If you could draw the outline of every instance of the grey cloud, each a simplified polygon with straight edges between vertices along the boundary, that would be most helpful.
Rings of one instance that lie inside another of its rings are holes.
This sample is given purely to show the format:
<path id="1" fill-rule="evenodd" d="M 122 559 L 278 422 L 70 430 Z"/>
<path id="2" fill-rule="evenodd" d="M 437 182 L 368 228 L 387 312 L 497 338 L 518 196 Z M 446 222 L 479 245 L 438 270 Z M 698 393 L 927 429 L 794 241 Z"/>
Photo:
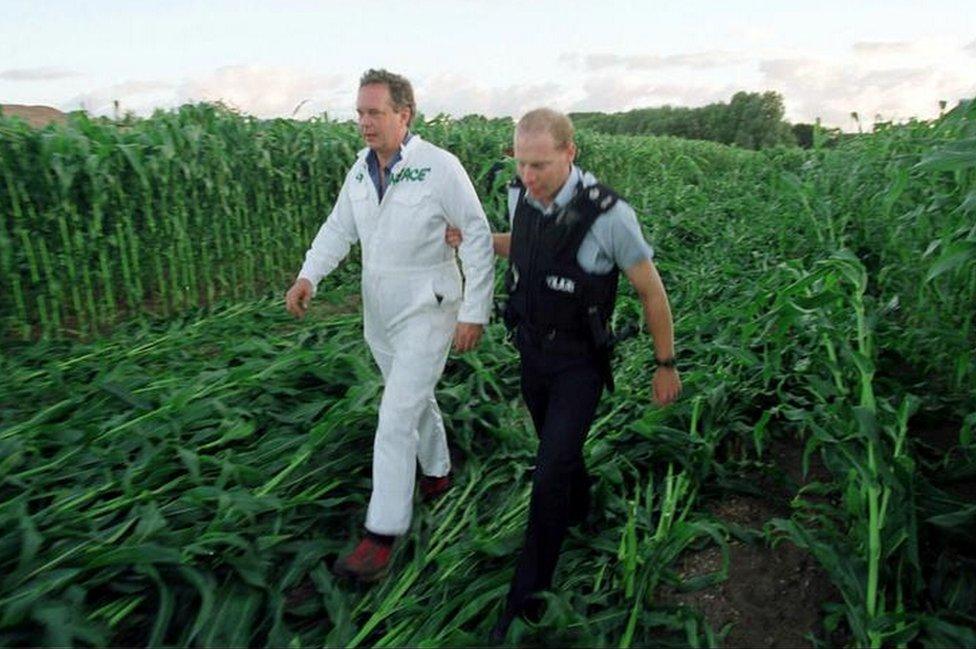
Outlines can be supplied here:
<path id="1" fill-rule="evenodd" d="M 797 59 L 771 59 L 760 61 L 759 67 L 761 72 L 773 77 L 778 77 L 794 75 L 806 68 L 813 67 L 818 64 L 812 60 L 795 58 Z"/>
<path id="2" fill-rule="evenodd" d="M 706 51 L 701 52 L 682 54 L 665 57 L 665 61 L 666 66 L 698 68 L 699 69 L 705 69 L 742 63 L 750 59 L 744 54 L 736 52 L 720 51 Z"/>
<path id="3" fill-rule="evenodd" d="M 862 42 L 857 42 L 853 45 L 853 49 L 856 53 L 863 54 L 901 54 L 911 52 L 914 48 L 912 43 L 903 41 L 881 42 L 876 42 L 864 41 Z"/>
<path id="4" fill-rule="evenodd" d="M 964 47 L 964 51 L 965 50 L 973 54 L 976 54 L 976 40 L 975 40 L 970 43 Z"/>
<path id="5" fill-rule="evenodd" d="M 65 68 L 47 67 L 32 68 L 8 69 L 0 72 L 0 80 L 13 81 L 40 81 L 55 80 L 80 76 L 79 72 Z"/>
<path id="6" fill-rule="evenodd" d="M 812 85 L 831 82 L 832 78 L 844 76 L 852 77 L 856 74 L 850 69 L 843 67 L 830 65 L 813 59 L 797 58 L 761 60 L 758 67 L 763 76 L 775 83 L 786 83 Z"/>
<path id="7" fill-rule="evenodd" d="M 653 83 L 628 82 L 625 78 L 614 76 L 590 78 L 583 85 L 585 96 L 572 106 L 573 111 L 592 111 L 617 112 L 635 108 L 667 105 L 682 106 L 699 106 L 728 99 L 738 89 L 727 85 L 693 85 L 666 83 L 657 84 Z"/>
<path id="8" fill-rule="evenodd" d="M 592 54 L 584 57 L 583 62 L 585 69 L 592 71 L 597 71 L 606 68 L 617 67 L 623 64 L 624 57 L 612 54 Z"/>
<path id="9" fill-rule="evenodd" d="M 467 76 L 446 74 L 429 79 L 418 88 L 417 99 L 419 110 L 428 117 L 441 113 L 445 113 L 457 117 L 469 114 L 480 114 L 490 117 L 517 117 L 529 110 L 541 106 L 562 107 L 564 90 L 559 84 L 551 83 L 516 85 L 500 88 L 491 88 L 475 84 Z"/>
<path id="10" fill-rule="evenodd" d="M 601 53 L 573 58 L 573 55 L 562 55 L 559 60 L 576 64 L 581 63 L 587 71 L 597 71 L 613 68 L 621 68 L 629 70 L 657 70 L 675 68 L 709 69 L 742 63 L 749 59 L 742 53 L 722 51 L 704 51 L 663 56 L 653 54 L 624 56 L 613 54 Z"/>
<path id="11" fill-rule="evenodd" d="M 898 86 L 919 84 L 928 80 L 935 71 L 930 67 L 912 68 L 886 68 L 866 70 L 859 70 L 845 66 L 825 63 L 810 59 L 774 59 L 760 62 L 760 71 L 771 81 L 788 85 L 826 89 L 876 87 L 889 88 Z"/>
<path id="12" fill-rule="evenodd" d="M 935 70 L 929 66 L 924 68 L 899 68 L 875 70 L 866 72 L 855 77 L 862 86 L 873 86 L 883 88 L 890 88 L 907 85 L 922 85 L 933 77 Z"/>
<path id="13" fill-rule="evenodd" d="M 579 67 L 582 59 L 581 55 L 579 53 L 571 52 L 565 52 L 560 54 L 557 59 L 559 63 L 575 68 Z"/>

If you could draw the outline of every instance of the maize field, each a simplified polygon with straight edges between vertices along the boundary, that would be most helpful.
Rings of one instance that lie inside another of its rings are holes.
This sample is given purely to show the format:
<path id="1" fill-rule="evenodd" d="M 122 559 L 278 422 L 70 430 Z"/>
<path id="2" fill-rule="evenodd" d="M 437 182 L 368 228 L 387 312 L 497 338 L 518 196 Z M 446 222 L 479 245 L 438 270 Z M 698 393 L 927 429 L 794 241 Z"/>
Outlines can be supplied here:
<path id="1" fill-rule="evenodd" d="M 258 120 L 202 104 L 123 123 L 79 117 L 40 130 L 0 117 L 0 646 L 469 646 L 482 644 L 503 603 L 524 529 L 536 441 L 519 394 L 517 356 L 500 323 L 492 323 L 477 351 L 451 357 L 437 392 L 456 459 L 454 488 L 432 504 L 417 503 L 410 533 L 395 545 L 392 575 L 370 588 L 339 580 L 328 567 L 360 534 L 370 487 L 370 452 L 382 382 L 362 339 L 356 252 L 322 284 L 305 321 L 286 315 L 283 298 L 361 143 L 353 126 L 329 121 Z M 591 520 L 568 535 L 544 617 L 537 625 L 517 620 L 508 639 L 528 646 L 794 646 L 976 646 L 976 103 L 971 100 L 932 121 L 883 126 L 837 145 L 751 151 L 680 139 L 578 133 L 579 162 L 636 207 L 670 296 L 684 393 L 675 405 L 660 410 L 649 405 L 653 350 L 646 334 L 621 342 L 616 364 L 617 392 L 605 396 L 584 451 L 595 485 Z M 512 122 L 470 118 L 419 122 L 415 131 L 458 155 L 475 184 L 495 231 L 507 228 L 504 200 Z M 757 617 L 733 616 L 707 602 L 734 589 L 762 599 L 761 577 L 788 551 L 805 562 L 805 576 L 764 595 Z M 624 287 L 613 319 L 618 329 L 641 319 L 637 296 Z M 286 605 L 287 592 L 309 578 L 318 596 L 299 606 Z M 746 503 L 759 516 L 732 516 L 729 503 Z M 811 616 L 802 625 L 783 616 L 790 606 Z M 742 578 L 747 559 L 756 562 L 755 583 Z"/>

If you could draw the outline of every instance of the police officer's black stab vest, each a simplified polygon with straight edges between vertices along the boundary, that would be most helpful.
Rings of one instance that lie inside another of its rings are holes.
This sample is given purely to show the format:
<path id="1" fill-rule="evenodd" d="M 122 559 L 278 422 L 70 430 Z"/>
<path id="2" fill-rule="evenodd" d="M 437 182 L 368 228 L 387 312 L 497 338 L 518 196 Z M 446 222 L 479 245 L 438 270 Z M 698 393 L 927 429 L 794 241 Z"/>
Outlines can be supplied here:
<path id="1" fill-rule="evenodd" d="M 612 190 L 599 184 L 587 187 L 578 184 L 575 196 L 562 211 L 553 216 L 545 216 L 525 200 L 525 187 L 516 179 L 511 185 L 520 191 L 513 220 L 506 286 L 509 295 L 504 318 L 510 329 L 523 328 L 531 340 L 544 349 L 565 353 L 608 352 L 611 339 L 609 320 L 614 308 L 619 274 L 616 268 L 606 275 L 589 273 L 578 264 L 577 255 L 580 245 L 596 220 L 617 202 L 618 197 Z"/>

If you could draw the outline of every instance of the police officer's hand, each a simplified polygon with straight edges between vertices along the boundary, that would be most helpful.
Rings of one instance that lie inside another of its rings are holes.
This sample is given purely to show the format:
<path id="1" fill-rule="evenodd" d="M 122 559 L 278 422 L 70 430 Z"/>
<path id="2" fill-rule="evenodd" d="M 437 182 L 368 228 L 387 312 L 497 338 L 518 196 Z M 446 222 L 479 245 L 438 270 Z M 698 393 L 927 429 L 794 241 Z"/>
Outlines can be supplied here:
<path id="1" fill-rule="evenodd" d="M 653 392 L 653 402 L 657 405 L 662 406 L 670 404 L 674 402 L 680 394 L 682 389 L 680 377 L 677 369 L 672 367 L 658 367 L 654 374 L 652 382 Z"/>
<path id="2" fill-rule="evenodd" d="M 451 247 L 457 249 L 463 240 L 461 230 L 451 226 L 447 226 L 445 232 L 445 242 Z"/>
<path id="3" fill-rule="evenodd" d="M 466 352 L 475 348 L 478 344 L 482 335 L 484 327 L 480 324 L 459 322 L 456 327 L 454 338 L 454 350 L 458 352 Z"/>
<path id="4" fill-rule="evenodd" d="M 286 294 L 286 307 L 287 311 L 300 319 L 305 316 L 312 295 L 313 287 L 310 281 L 304 278 L 298 278 Z"/>

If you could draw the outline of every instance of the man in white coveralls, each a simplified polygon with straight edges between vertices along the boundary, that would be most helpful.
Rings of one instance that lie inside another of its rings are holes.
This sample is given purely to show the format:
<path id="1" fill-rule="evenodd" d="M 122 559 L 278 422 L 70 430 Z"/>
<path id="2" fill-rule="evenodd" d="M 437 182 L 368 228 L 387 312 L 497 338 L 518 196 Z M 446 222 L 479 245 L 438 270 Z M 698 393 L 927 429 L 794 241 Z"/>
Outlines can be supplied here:
<path id="1" fill-rule="evenodd" d="M 287 310 L 302 318 L 320 280 L 337 267 L 355 241 L 362 244 L 362 288 L 365 339 L 385 379 L 373 449 L 372 490 L 365 523 L 366 533 L 353 552 L 335 561 L 336 573 L 368 582 L 383 577 L 388 568 L 393 541 L 409 529 L 417 460 L 422 472 L 420 486 L 423 497 L 432 498 L 450 487 L 450 463 L 444 427 L 433 391 L 443 371 L 452 341 L 457 352 L 475 348 L 489 319 L 493 285 L 492 238 L 487 220 L 470 180 L 456 156 L 425 141 L 408 130 L 416 108 L 409 80 L 383 70 L 369 70 L 361 77 L 357 100 L 358 125 L 366 144 L 347 175 L 332 211 L 313 241 L 300 272 L 286 296 Z M 465 271 L 464 290 L 453 249 L 445 243 L 444 232 L 448 225 L 462 230 L 463 242 L 457 250 Z"/>

